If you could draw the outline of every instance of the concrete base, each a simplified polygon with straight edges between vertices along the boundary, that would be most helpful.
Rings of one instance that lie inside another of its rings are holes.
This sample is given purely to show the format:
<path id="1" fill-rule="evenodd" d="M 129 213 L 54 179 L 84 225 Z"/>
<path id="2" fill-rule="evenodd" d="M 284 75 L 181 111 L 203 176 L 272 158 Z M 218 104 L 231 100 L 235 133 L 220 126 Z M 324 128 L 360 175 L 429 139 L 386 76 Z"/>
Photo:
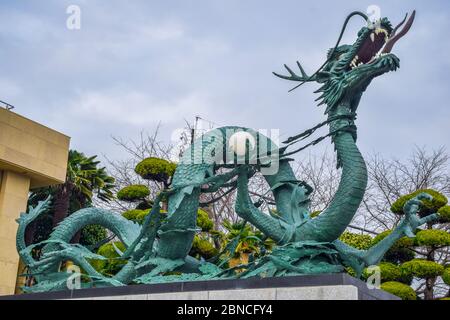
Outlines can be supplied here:
<path id="1" fill-rule="evenodd" d="M 122 287 L 83 289 L 79 290 L 20 295 L 0 297 L 0 300 L 23 299 L 39 300 L 58 299 L 97 300 L 399 300 L 399 298 L 381 290 L 375 289 L 368 289 L 366 283 L 345 274 L 325 274 L 321 275 L 311 275 L 287 277 L 257 279 L 200 281 L 144 285 L 133 285 Z"/>
<path id="2" fill-rule="evenodd" d="M 80 298 L 75 300 L 242 300 L 248 301 L 253 300 L 358 300 L 358 291 L 357 287 L 349 285 L 341 286 L 328 286 L 306 287 L 280 288 L 251 289 L 231 290 L 222 290 L 200 291 L 173 293 L 146 294 L 117 296 Z"/>

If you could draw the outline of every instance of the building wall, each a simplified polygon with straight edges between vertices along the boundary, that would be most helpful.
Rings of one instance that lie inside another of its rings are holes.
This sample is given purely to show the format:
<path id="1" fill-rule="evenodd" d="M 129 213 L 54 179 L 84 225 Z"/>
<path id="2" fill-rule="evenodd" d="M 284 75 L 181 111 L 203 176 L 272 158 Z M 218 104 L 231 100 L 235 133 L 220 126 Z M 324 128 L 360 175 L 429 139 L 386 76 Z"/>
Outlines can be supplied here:
<path id="1" fill-rule="evenodd" d="M 68 152 L 70 138 L 60 133 L 5 109 L 0 108 L 0 169 L 15 171 L 30 177 L 31 181 L 31 188 L 40 187 L 54 184 L 61 183 L 65 180 Z"/>
<path id="2" fill-rule="evenodd" d="M 2 173 L 2 180 L 0 188 L 0 295 L 9 294 L 14 293 L 18 268 L 19 258 L 15 245 L 16 241 L 17 224 L 15 220 L 18 216 L 18 213 L 26 211 L 26 207 L 30 183 L 30 179 L 28 177 L 9 171 Z"/>
<path id="3" fill-rule="evenodd" d="M 60 133 L 5 109 L 0 109 L 0 171 L 1 175 L 0 190 L 0 295 L 14 294 L 19 262 L 19 258 L 16 248 L 16 234 L 18 225 L 15 221 L 19 216 L 21 212 L 25 212 L 30 188 L 43 187 L 62 183 L 65 179 L 68 153 L 70 138 Z"/>

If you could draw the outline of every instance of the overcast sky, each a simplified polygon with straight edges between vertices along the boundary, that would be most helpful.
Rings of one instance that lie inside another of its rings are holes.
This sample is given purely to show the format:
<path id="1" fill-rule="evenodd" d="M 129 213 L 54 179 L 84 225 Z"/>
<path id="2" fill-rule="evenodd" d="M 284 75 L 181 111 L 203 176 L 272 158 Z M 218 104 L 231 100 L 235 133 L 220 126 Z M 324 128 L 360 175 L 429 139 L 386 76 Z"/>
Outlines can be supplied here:
<path id="1" fill-rule="evenodd" d="M 178 1 L 60 0 L 30 1 L 22 0 L 0 2 L 0 98 L 14 105 L 16 112 L 71 136 L 71 146 L 90 155 L 95 154 L 118 158 L 126 155 L 114 144 L 111 135 L 133 139 L 143 130 L 151 132 L 159 121 L 162 125 L 162 138 L 169 140 L 172 130 L 184 126 L 184 118 L 192 122 L 196 115 L 220 125 L 239 125 L 262 129 L 279 129 L 282 137 L 296 134 L 324 120 L 323 107 L 316 107 L 313 91 L 318 86 L 309 84 L 289 94 L 292 83 L 273 77 L 272 71 L 282 72 L 284 62 L 294 67 L 298 59 L 310 74 L 323 63 L 327 50 L 335 44 L 345 16 L 353 10 L 365 11 L 369 4 L 379 5 L 383 16 L 389 17 L 394 25 L 401 20 L 406 12 L 417 8 L 416 22 L 408 35 L 396 44 L 393 51 L 401 60 L 401 68 L 395 73 L 387 74 L 375 80 L 363 98 L 358 111 L 358 143 L 364 153 L 378 152 L 385 157 L 408 155 L 416 143 L 434 148 L 447 145 L 450 137 L 450 60 L 449 55 L 450 5 L 449 1 L 360 1 L 340 1 L 182 0 Z M 69 30 L 66 26 L 68 5 L 78 5 L 81 9 L 81 30 Z M 352 43 L 364 21 L 356 17 L 351 22 L 344 38 L 344 43 Z"/>

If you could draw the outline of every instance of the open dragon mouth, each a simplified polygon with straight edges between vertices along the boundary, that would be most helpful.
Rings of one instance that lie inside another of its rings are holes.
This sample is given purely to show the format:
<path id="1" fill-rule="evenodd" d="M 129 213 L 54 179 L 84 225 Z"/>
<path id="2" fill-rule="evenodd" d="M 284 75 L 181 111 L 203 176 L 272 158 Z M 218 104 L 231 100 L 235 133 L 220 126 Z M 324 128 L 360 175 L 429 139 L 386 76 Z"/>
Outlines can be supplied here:
<path id="1" fill-rule="evenodd" d="M 415 11 L 413 11 L 404 28 L 398 33 L 397 32 L 400 27 L 405 23 L 407 17 L 389 34 L 388 30 L 382 27 L 378 27 L 372 30 L 367 38 L 363 42 L 350 63 L 349 67 L 353 69 L 361 65 L 368 64 L 374 61 L 378 58 L 386 54 L 390 53 L 395 43 L 408 32 L 411 27 L 415 17 Z"/>
<path id="2" fill-rule="evenodd" d="M 366 64 L 377 58 L 381 55 L 382 49 L 389 40 L 389 34 L 387 30 L 383 28 L 375 28 L 370 34 L 362 44 L 351 62 L 349 66 L 353 69 L 362 64 Z"/>

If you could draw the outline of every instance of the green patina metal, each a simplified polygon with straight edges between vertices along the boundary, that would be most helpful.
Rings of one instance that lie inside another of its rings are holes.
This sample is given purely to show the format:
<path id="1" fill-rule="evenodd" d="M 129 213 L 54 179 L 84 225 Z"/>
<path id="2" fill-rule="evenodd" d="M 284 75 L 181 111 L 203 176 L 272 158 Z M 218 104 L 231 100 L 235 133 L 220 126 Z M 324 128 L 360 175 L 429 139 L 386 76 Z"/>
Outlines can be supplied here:
<path id="1" fill-rule="evenodd" d="M 31 292 L 67 289 L 67 281 L 71 274 L 59 270 L 61 262 L 69 260 L 81 267 L 91 280 L 82 286 L 116 286 L 129 284 L 231 278 L 282 276 L 317 273 L 342 272 L 345 267 L 352 267 L 359 275 L 366 266 L 377 264 L 386 252 L 400 237 L 413 235 L 415 228 L 438 216 L 431 215 L 421 219 L 417 214 L 421 201 L 430 195 L 422 194 L 407 202 L 404 207 L 405 216 L 399 225 L 385 238 L 367 251 L 358 250 L 343 243 L 338 240 L 353 218 L 363 198 L 367 182 L 367 169 L 363 158 L 356 144 L 356 112 L 363 93 L 374 78 L 399 68 L 399 60 L 391 51 L 395 42 L 409 31 L 414 19 L 415 12 L 394 29 L 385 17 L 374 27 L 368 25 L 361 29 L 354 45 L 338 45 L 350 17 L 358 15 L 368 19 L 364 14 L 356 11 L 347 17 L 338 42 L 329 52 L 325 63 L 311 76 L 307 75 L 299 62 L 300 76 L 287 67 L 288 75 L 274 75 L 291 81 L 319 83 L 320 105 L 325 105 L 326 122 L 287 140 L 280 148 L 268 137 L 251 129 L 239 127 L 224 127 L 210 131 L 194 142 L 184 154 L 177 167 L 171 187 L 160 194 L 142 226 L 129 221 L 119 215 L 96 208 L 83 209 L 73 214 L 55 228 L 48 241 L 43 242 L 42 257 L 35 261 L 30 252 L 36 245 L 26 247 L 24 239 L 26 227 L 46 209 L 50 199 L 40 203 L 18 219 L 17 247 L 20 255 L 38 284 L 24 289 Z M 201 193 L 214 191 L 220 188 L 238 189 L 235 210 L 240 217 L 253 225 L 278 244 L 271 252 L 247 264 L 228 269 L 188 256 L 197 229 L 196 218 Z M 329 134 L 314 141 L 306 146 L 315 144 L 327 137 L 331 137 L 342 172 L 339 188 L 328 208 L 315 218 L 310 217 L 308 196 L 313 189 L 304 182 L 297 180 L 287 157 L 305 148 L 290 149 L 323 125 L 329 125 Z M 89 259 L 106 259 L 81 246 L 68 243 L 78 230 L 89 224 L 104 226 L 117 236 L 127 248 L 120 258 L 127 262 L 114 277 L 107 277 L 97 272 L 89 263 Z M 249 180 L 258 170 L 262 173 L 275 198 L 276 212 L 263 213 L 250 197 L 248 188 Z M 233 140 L 240 135 L 245 144 L 244 153 L 236 149 Z M 168 198 L 168 214 L 161 213 L 159 204 L 163 197 Z M 277 171 L 269 172 L 276 163 Z"/>

